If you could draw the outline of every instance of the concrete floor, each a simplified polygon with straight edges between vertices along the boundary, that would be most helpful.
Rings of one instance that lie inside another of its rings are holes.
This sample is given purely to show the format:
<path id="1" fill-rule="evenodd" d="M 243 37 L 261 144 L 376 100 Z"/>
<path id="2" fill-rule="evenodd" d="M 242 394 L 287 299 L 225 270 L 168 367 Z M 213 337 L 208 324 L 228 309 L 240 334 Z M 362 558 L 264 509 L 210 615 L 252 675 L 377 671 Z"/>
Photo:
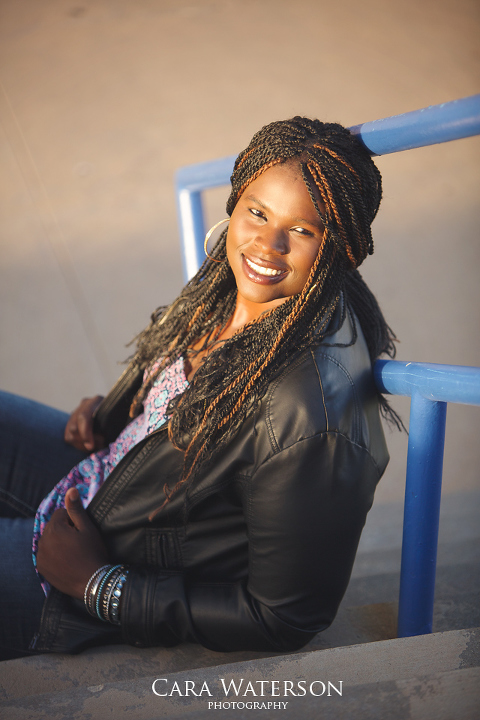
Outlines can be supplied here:
<path id="1" fill-rule="evenodd" d="M 82 396 L 106 391 L 122 368 L 117 364 L 131 352 L 124 345 L 145 325 L 153 308 L 173 300 L 182 283 L 173 182 L 176 167 L 238 152 L 263 123 L 301 113 L 350 125 L 474 94 L 479 88 L 479 4 L 472 0 L 366 0 L 360 5 L 352 0 L 196 0 L 2 0 L 0 7 L 0 298 L 0 386 L 70 411 Z M 363 271 L 401 341 L 398 358 L 468 365 L 480 365 L 478 205 L 480 138 L 474 138 L 377 159 L 384 178 L 384 203 L 375 225 L 376 252 Z M 480 409 L 450 408 L 445 463 L 445 493 L 478 490 Z M 392 461 L 378 492 L 378 503 L 397 501 L 403 494 L 406 438 L 393 433 L 389 439 Z M 208 197 L 209 217 L 214 222 L 222 217 L 227 190 L 217 190 Z M 408 416 L 408 402 L 398 401 L 397 406 Z"/>

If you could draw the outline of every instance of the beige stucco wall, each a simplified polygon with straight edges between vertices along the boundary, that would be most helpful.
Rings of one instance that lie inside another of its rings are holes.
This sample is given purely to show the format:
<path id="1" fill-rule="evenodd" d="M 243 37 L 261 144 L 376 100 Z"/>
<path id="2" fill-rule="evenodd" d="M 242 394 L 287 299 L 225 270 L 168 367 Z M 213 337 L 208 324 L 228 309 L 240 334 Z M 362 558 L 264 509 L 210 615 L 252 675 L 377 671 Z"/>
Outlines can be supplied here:
<path id="1" fill-rule="evenodd" d="M 121 370 L 117 363 L 129 354 L 124 345 L 145 324 L 152 309 L 173 299 L 182 283 L 173 182 L 176 167 L 238 152 L 262 124 L 297 113 L 351 125 L 466 96 L 479 91 L 479 4 L 474 0 L 367 0 L 363 2 L 314 0 L 75 0 L 2 0 L 0 7 L 0 295 L 0 386 L 70 410 L 83 395 L 105 392 Z M 478 195 L 480 140 L 475 138 L 379 158 L 378 163 L 384 177 L 384 203 L 375 225 L 376 253 L 364 266 L 364 274 L 377 295 L 389 321 L 401 339 L 398 356 L 405 359 L 480 366 Z M 444 490 L 478 488 L 480 410 L 463 407 L 449 410 Z M 379 501 L 402 497 L 406 437 L 390 437 L 392 463 L 378 494 Z M 222 217 L 225 192 L 215 191 L 208 203 L 212 222 Z M 407 416 L 408 404 L 400 400 L 399 406 Z"/>

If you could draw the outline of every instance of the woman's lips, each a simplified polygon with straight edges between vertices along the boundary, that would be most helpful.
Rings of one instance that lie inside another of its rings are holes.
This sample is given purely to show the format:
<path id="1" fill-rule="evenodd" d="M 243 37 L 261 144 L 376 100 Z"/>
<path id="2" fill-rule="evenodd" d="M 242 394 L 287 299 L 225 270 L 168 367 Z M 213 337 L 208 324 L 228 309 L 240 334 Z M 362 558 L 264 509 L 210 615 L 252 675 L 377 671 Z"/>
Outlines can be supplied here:
<path id="1" fill-rule="evenodd" d="M 283 279 L 287 275 L 288 270 L 277 269 L 263 266 L 257 263 L 243 255 L 242 258 L 244 272 L 250 280 L 259 284 L 269 284 L 276 283 Z"/>

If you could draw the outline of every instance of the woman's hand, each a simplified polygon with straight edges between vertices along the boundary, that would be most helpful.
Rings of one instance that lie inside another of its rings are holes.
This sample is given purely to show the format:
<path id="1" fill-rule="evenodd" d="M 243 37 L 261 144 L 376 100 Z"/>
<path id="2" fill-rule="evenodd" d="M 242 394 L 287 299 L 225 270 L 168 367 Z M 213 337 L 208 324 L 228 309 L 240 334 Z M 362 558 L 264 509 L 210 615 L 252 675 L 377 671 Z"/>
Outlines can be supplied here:
<path id="1" fill-rule="evenodd" d="M 98 395 L 91 398 L 84 398 L 71 415 L 65 428 L 64 438 L 67 443 L 82 451 L 91 452 L 98 450 L 106 446 L 104 438 L 100 435 L 93 435 L 93 413 L 103 400 L 103 396 Z"/>
<path id="2" fill-rule="evenodd" d="M 57 509 L 47 524 L 39 541 L 37 557 L 37 570 L 49 583 L 62 592 L 76 598 L 83 599 L 84 590 L 89 579 L 98 568 L 108 563 L 108 555 L 101 536 L 84 509 L 77 488 L 70 488 L 65 495 L 65 508 Z"/>

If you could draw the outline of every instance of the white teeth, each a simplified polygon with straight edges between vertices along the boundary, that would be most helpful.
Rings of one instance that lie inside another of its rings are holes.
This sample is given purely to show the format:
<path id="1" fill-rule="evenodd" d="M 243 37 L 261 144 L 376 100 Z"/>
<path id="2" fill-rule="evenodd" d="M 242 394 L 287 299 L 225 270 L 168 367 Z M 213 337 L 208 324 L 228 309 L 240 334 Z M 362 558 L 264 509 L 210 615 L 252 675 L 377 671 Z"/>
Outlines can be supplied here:
<path id="1" fill-rule="evenodd" d="M 257 273 L 264 276 L 276 276 L 281 275 L 283 271 L 263 267 L 258 265 L 250 260 L 245 256 L 245 260 L 248 266 Z"/>

